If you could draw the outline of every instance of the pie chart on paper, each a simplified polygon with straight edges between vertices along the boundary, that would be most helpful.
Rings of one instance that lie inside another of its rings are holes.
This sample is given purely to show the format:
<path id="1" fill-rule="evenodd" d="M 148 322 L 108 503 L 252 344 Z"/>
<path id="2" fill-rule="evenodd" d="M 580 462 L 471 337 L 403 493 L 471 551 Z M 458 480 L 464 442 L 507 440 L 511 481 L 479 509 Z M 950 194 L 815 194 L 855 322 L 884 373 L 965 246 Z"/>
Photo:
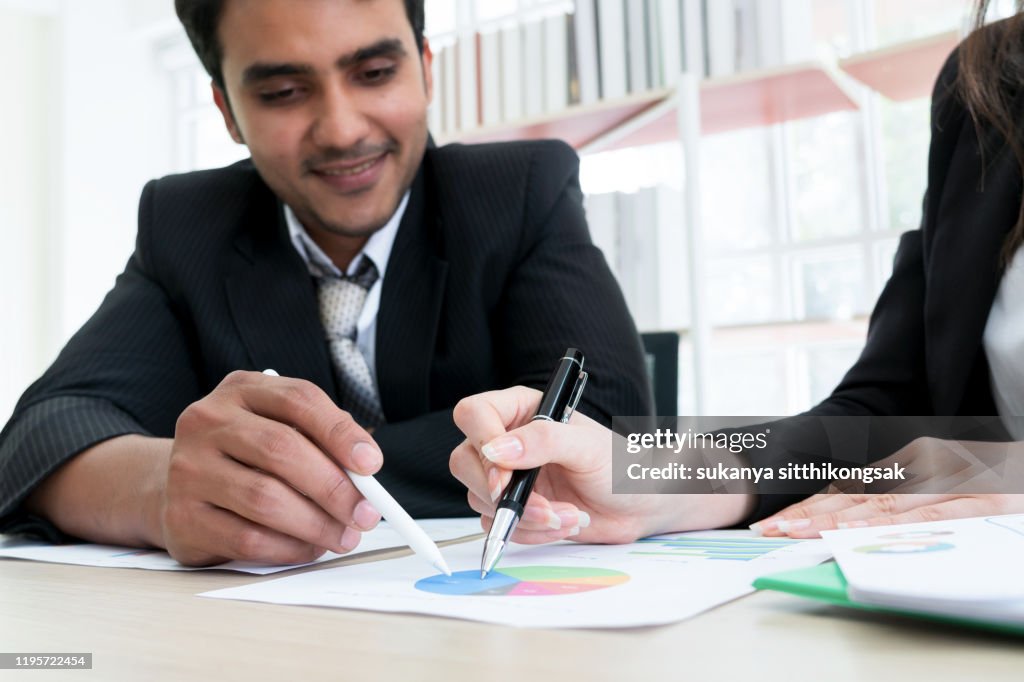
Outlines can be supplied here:
<path id="1" fill-rule="evenodd" d="M 415 582 L 415 589 L 427 592 L 453 596 L 551 596 L 566 595 L 608 588 L 623 584 L 629 580 L 629 575 L 620 571 L 602 568 L 553 566 L 525 566 L 504 568 L 493 571 L 482 581 L 479 570 L 454 572 L 451 577 L 440 574 Z"/>

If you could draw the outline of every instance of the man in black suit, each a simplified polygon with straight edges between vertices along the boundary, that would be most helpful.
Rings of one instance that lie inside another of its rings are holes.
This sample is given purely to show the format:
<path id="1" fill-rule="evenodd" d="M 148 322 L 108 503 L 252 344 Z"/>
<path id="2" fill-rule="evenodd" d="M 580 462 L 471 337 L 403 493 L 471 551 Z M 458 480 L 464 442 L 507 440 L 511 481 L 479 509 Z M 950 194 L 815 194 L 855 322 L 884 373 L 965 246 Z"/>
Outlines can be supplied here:
<path id="1" fill-rule="evenodd" d="M 448 454 L 462 439 L 452 422 L 452 407 L 464 395 L 517 383 L 541 387 L 565 346 L 582 346 L 593 377 L 580 408 L 604 424 L 615 414 L 648 413 L 651 404 L 636 333 L 616 284 L 585 229 L 574 153 L 558 142 L 433 148 L 425 121 L 432 85 L 421 2 L 390 0 L 222 0 L 177 0 L 177 10 L 214 84 L 214 97 L 233 139 L 248 146 L 252 159 L 224 169 L 170 177 L 148 184 L 142 196 L 136 252 L 101 307 L 21 401 L 0 438 L 0 515 L 8 529 L 39 523 L 93 541 L 163 546 L 185 564 L 206 564 L 234 558 L 287 562 L 308 561 L 325 550 L 350 551 L 380 516 L 354 489 L 341 467 L 378 477 L 411 513 L 422 516 L 468 513 L 464 491 L 448 473 Z M 587 518 L 572 512 L 539 520 L 567 536 Z"/>

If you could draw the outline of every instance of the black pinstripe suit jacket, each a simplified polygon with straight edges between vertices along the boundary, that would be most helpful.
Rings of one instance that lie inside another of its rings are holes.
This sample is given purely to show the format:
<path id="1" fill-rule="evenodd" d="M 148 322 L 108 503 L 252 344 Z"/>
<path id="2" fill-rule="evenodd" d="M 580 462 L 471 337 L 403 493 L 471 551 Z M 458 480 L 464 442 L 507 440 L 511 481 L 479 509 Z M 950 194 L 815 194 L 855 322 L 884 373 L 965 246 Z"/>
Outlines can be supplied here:
<path id="1" fill-rule="evenodd" d="M 617 285 L 587 231 L 578 183 L 578 161 L 572 149 L 555 141 L 429 148 L 416 178 L 383 281 L 375 344 L 381 402 L 388 422 L 374 434 L 386 457 L 380 480 L 414 516 L 468 514 L 464 491 L 448 472 L 448 455 L 461 438 L 450 417 L 453 405 L 465 395 L 515 384 L 541 387 L 566 346 L 584 348 L 591 377 L 580 409 L 607 424 L 613 414 L 648 414 L 652 406 L 638 338 Z M 24 526 L 30 520 L 19 512 L 19 502 L 53 470 L 89 446 L 124 433 L 171 437 L 180 411 L 212 390 L 231 370 L 274 368 L 283 375 L 309 379 L 337 400 L 334 374 L 319 319 L 313 280 L 289 240 L 279 201 L 247 161 L 226 168 L 167 177 L 148 184 L 142 194 L 136 250 L 97 312 L 69 342 L 51 368 L 23 396 L 0 438 L 0 527 Z"/>

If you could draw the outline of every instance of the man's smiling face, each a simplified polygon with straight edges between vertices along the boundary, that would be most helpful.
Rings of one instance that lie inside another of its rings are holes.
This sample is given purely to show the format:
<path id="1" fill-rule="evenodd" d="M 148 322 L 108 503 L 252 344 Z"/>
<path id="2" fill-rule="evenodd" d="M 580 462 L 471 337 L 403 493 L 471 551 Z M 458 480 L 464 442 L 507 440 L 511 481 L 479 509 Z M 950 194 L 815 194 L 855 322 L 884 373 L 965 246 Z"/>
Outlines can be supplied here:
<path id="1" fill-rule="evenodd" d="M 279 198 L 289 205 L 314 238 L 330 235 L 363 239 L 385 225 L 418 171 L 427 142 L 427 107 L 431 98 L 430 51 L 425 45 L 422 60 L 402 0 L 228 0 L 218 27 L 227 100 L 215 90 L 215 96 L 234 139 L 246 142 L 257 170 Z"/>

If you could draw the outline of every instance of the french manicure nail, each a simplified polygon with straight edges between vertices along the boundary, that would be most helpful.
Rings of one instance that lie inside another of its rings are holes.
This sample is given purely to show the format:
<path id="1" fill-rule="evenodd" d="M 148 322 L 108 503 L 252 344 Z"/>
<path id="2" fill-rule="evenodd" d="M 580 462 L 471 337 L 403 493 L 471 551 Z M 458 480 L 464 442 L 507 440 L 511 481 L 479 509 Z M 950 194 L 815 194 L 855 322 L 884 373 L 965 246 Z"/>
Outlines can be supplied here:
<path id="1" fill-rule="evenodd" d="M 786 533 L 793 531 L 801 530 L 807 528 L 812 524 L 811 519 L 803 518 L 805 519 L 785 520 L 786 519 L 780 520 L 776 524 L 779 531 Z"/>
<path id="2" fill-rule="evenodd" d="M 856 521 L 842 522 L 837 522 L 837 529 L 844 529 L 859 528 L 868 527 L 868 522 L 863 520 L 854 520 Z"/>
<path id="3" fill-rule="evenodd" d="M 560 516 L 549 510 L 547 513 L 547 517 L 546 522 L 547 526 L 553 530 L 560 530 L 562 527 L 562 521 Z"/>
<path id="4" fill-rule="evenodd" d="M 343 533 L 340 544 L 344 552 L 348 552 L 355 548 L 359 544 L 361 537 L 361 533 L 357 530 L 351 527 L 347 527 Z"/>
<path id="5" fill-rule="evenodd" d="M 578 512 L 574 511 L 563 511 L 558 513 L 558 517 L 560 521 L 560 528 L 570 528 L 576 525 L 579 525 L 578 520 Z"/>
<path id="6" fill-rule="evenodd" d="M 756 537 L 762 536 L 766 533 L 777 529 L 779 519 L 776 517 L 768 517 L 770 518 L 763 519 L 750 525 L 749 527 Z"/>
<path id="7" fill-rule="evenodd" d="M 497 463 L 509 463 L 518 460 L 523 454 L 524 450 L 523 445 L 519 438 L 512 436 L 502 436 L 484 445 L 481 452 L 491 461 Z"/>
<path id="8" fill-rule="evenodd" d="M 578 514 L 578 528 L 584 528 L 589 527 L 591 523 L 591 517 L 587 512 L 581 511 Z"/>
<path id="9" fill-rule="evenodd" d="M 579 535 L 581 530 L 580 526 L 575 526 L 568 532 L 567 536 L 571 537 Z"/>
<path id="10" fill-rule="evenodd" d="M 352 449 L 351 455 L 354 462 L 359 473 L 368 473 L 373 472 L 381 467 L 383 460 L 380 450 L 375 446 L 369 443 L 361 441 L 355 444 Z"/>

